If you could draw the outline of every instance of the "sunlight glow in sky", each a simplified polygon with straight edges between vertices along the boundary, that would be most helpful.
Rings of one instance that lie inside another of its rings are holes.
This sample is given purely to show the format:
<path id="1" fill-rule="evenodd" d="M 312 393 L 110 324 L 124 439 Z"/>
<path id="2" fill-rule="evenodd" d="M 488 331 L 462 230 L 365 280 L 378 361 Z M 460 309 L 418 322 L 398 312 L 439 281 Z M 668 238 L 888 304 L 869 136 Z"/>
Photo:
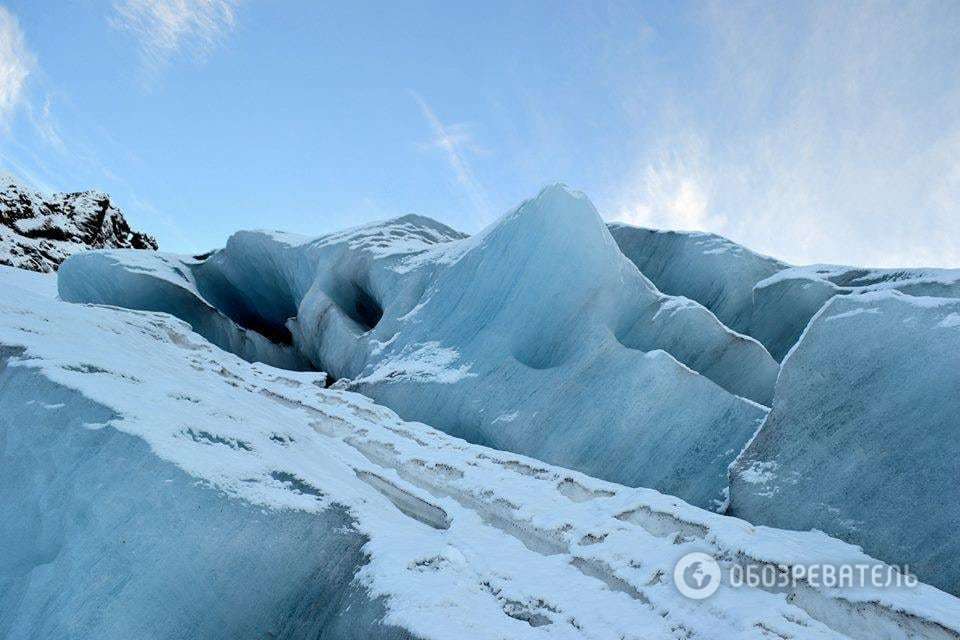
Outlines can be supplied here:
<path id="1" fill-rule="evenodd" d="M 0 167 L 45 190 L 101 189 L 110 193 L 136 227 L 157 235 L 163 250 L 193 252 L 220 246 L 238 228 L 272 228 L 312 235 L 413 211 L 473 233 L 548 183 L 561 181 L 588 194 L 606 218 L 647 226 L 712 231 L 793 263 L 828 262 L 882 266 L 960 266 L 960 2 L 649 2 L 329 3 L 252 0 L 82 0 L 68 3 L 0 0 Z"/>

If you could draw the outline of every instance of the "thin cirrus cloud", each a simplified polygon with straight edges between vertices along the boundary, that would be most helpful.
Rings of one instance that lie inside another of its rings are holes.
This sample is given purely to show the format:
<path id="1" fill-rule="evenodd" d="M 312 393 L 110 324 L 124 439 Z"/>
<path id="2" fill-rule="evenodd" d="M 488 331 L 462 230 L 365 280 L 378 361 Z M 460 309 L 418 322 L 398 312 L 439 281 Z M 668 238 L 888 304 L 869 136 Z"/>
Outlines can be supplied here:
<path id="1" fill-rule="evenodd" d="M 880 0 L 860 3 L 749 4 L 733 3 L 706 5 L 698 19 L 704 45 L 702 81 L 692 87 L 668 86 L 673 99 L 662 106 L 662 136 L 638 142 L 637 162 L 614 192 L 612 213 L 619 218 L 651 226 L 696 228 L 721 233 L 760 251 L 798 263 L 840 262 L 887 266 L 960 266 L 960 83 L 960 4 L 927 2 L 903 3 Z"/>
<path id="2" fill-rule="evenodd" d="M 439 118 L 427 102 L 416 91 L 408 91 L 418 105 L 424 117 L 430 126 L 433 136 L 428 147 L 441 149 L 444 153 L 447 162 L 454 174 L 456 181 L 478 214 L 480 223 L 488 222 L 491 209 L 486 192 L 479 182 L 465 154 L 465 149 L 472 146 L 472 139 L 465 125 L 459 124 L 446 125 Z"/>
<path id="3" fill-rule="evenodd" d="M 235 26 L 238 0 L 119 0 L 113 4 L 113 12 L 109 19 L 111 26 L 134 37 L 137 42 L 145 70 L 150 78 L 161 70 L 175 57 L 183 54 L 202 59 L 219 46 Z"/>
<path id="4" fill-rule="evenodd" d="M 15 16 L 4 7 L 0 5 L 0 128 L 7 129 L 10 124 L 10 120 L 16 111 L 25 102 L 25 89 L 27 79 L 35 65 L 35 59 L 32 53 L 28 50 L 23 33 Z"/>
<path id="5" fill-rule="evenodd" d="M 136 195 L 132 186 L 102 161 L 102 157 L 129 157 L 129 151 L 116 141 L 108 131 L 90 119 L 78 117 L 80 113 L 71 103 L 70 99 L 53 87 L 29 44 L 16 16 L 5 7 L 0 5 L 0 135 L 0 175 L 9 176 L 30 187 L 45 192 L 100 187 L 105 179 L 113 191 L 121 193 L 124 200 L 132 202 L 139 213 L 147 217 L 157 218 L 175 234 L 182 237 L 174 222 Z M 66 111 L 72 116 L 63 122 L 57 115 Z M 70 127 L 60 127 L 62 122 L 75 125 Z"/>

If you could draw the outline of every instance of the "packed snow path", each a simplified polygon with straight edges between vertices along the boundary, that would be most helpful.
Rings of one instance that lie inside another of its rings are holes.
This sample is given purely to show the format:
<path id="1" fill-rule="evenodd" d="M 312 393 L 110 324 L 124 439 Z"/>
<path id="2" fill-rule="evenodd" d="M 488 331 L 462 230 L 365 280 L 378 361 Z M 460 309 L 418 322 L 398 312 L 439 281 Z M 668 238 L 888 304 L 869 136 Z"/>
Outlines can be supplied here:
<path id="1" fill-rule="evenodd" d="M 530 638 L 690 639 L 783 638 L 960 638 L 960 600 L 931 588 L 818 590 L 801 585 L 786 594 L 726 585 L 704 602 L 684 599 L 671 581 L 674 562 L 689 551 L 704 551 L 725 566 L 749 561 L 789 566 L 799 563 L 875 563 L 855 548 L 820 534 L 775 530 L 712 514 L 651 490 L 625 488 L 519 456 L 472 445 L 418 423 L 406 422 L 361 395 L 323 388 L 324 376 L 250 364 L 211 345 L 179 321 L 160 314 L 61 303 L 38 291 L 50 283 L 0 269 L 5 296 L 0 301 L 0 452 L 0 510 L 8 552 L 0 567 L 0 634 L 4 637 L 126 638 L 147 631 L 159 637 L 309 637 Z M 234 537 L 207 556 L 198 546 L 244 524 L 248 534 L 282 530 L 285 538 Z M 305 548 L 297 540 L 318 538 L 317 523 L 328 536 Z M 165 521 L 183 502 L 190 510 Z M 299 562 L 291 561 L 286 544 L 297 550 Z M 100 482 L 73 482 L 98 473 Z M 100 530 L 103 518 L 120 528 Z M 276 603 L 277 592 L 293 594 Z"/>

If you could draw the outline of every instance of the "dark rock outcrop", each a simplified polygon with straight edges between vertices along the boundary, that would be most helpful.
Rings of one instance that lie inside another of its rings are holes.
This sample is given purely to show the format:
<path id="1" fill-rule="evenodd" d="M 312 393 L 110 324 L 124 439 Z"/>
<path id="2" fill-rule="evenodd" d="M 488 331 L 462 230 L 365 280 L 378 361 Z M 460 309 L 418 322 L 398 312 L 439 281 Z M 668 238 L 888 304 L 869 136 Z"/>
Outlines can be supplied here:
<path id="1" fill-rule="evenodd" d="M 41 272 L 54 272 L 65 259 L 76 252 L 88 249 L 120 248 L 157 250 L 158 245 L 153 237 L 131 229 L 122 213 L 104 192 L 90 191 L 45 195 L 30 189 L 8 176 L 1 176 L 0 181 L 0 264 Z"/>

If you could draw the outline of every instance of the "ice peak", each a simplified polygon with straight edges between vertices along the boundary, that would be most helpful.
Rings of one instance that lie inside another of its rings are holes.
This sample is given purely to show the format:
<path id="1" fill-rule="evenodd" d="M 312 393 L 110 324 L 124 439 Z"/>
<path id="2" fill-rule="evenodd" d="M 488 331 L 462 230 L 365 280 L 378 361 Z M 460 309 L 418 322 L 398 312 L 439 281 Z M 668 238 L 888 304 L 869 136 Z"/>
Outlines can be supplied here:
<path id="1" fill-rule="evenodd" d="M 521 208 L 531 203 L 542 209 L 558 215 L 582 214 L 591 213 L 599 220 L 600 216 L 590 199 L 582 192 L 571 189 L 563 183 L 553 183 L 544 187 L 535 198 L 524 203 Z"/>
<path id="2" fill-rule="evenodd" d="M 591 238 L 599 238 L 606 234 L 605 225 L 597 210 L 587 196 L 580 192 L 571 190 L 561 182 L 545 186 L 536 197 L 525 201 L 496 222 L 483 235 L 496 235 L 500 229 L 510 229 L 510 234 L 529 232 L 536 234 L 541 242 L 551 238 L 578 237 L 586 246 Z"/>

